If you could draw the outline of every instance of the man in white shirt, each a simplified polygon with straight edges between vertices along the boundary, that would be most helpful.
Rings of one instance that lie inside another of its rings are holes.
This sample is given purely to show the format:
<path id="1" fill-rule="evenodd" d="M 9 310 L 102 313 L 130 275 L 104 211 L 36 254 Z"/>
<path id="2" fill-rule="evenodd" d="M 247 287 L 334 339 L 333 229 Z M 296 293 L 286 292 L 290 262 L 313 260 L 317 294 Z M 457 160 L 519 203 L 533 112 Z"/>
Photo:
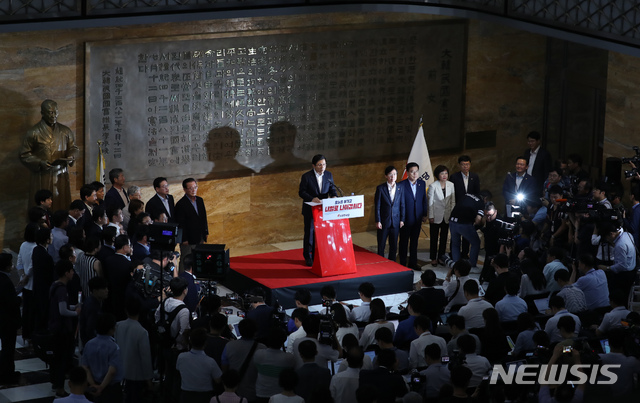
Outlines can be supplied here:
<path id="1" fill-rule="evenodd" d="M 424 316 L 418 316 L 414 322 L 414 328 L 419 337 L 412 341 L 410 347 L 409 354 L 410 368 L 414 369 L 419 368 L 423 368 L 427 366 L 424 354 L 425 347 L 436 342 L 441 351 L 446 351 L 446 341 L 441 337 L 431 334 L 429 330 L 430 326 L 430 321 L 428 317 Z"/>
<path id="2" fill-rule="evenodd" d="M 468 301 L 467 305 L 460 308 L 458 315 L 462 316 L 465 320 L 466 327 L 469 329 L 478 328 L 484 328 L 485 324 L 482 314 L 486 308 L 494 308 L 491 304 L 478 296 L 479 288 L 477 283 L 473 278 L 464 283 L 463 288 L 465 297 Z"/>
<path id="3" fill-rule="evenodd" d="M 305 319 L 309 314 L 309 311 L 305 308 L 296 308 L 291 315 L 292 320 L 293 320 L 297 330 L 290 334 L 288 337 L 286 345 L 286 352 L 293 354 L 293 347 L 294 341 L 298 339 L 306 336 L 306 333 L 302 325 L 302 324 Z"/>
<path id="4" fill-rule="evenodd" d="M 359 346 L 350 348 L 346 358 L 348 365 L 348 370 L 341 372 L 339 372 L 332 377 L 330 385 L 330 391 L 335 403 L 351 403 L 356 401 L 356 391 L 359 386 L 359 375 L 363 364 L 364 354 L 361 348 Z"/>
<path id="5" fill-rule="evenodd" d="M 349 319 L 353 322 L 368 322 L 371 313 L 370 308 L 370 304 L 373 296 L 375 292 L 375 286 L 369 282 L 365 282 L 360 285 L 358 290 L 360 299 L 363 301 L 360 306 L 356 306 L 352 308 L 349 313 Z"/>
<path id="6" fill-rule="evenodd" d="M 563 338 L 557 326 L 558 322 L 562 316 L 571 316 L 574 320 L 576 325 L 575 334 L 579 334 L 581 327 L 581 321 L 576 315 L 572 314 L 566 310 L 564 300 L 556 295 L 549 299 L 549 305 L 551 312 L 554 315 L 546 322 L 545 331 L 549 337 L 551 343 L 559 342 L 563 340 Z"/>

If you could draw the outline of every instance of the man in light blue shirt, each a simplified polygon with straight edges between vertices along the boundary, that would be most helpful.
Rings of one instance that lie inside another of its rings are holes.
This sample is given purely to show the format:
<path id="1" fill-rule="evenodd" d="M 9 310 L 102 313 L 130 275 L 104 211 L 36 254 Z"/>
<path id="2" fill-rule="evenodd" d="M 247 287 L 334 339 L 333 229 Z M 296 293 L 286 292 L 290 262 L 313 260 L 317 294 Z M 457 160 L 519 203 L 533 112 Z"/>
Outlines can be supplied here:
<path id="1" fill-rule="evenodd" d="M 574 287 L 581 289 L 584 295 L 588 310 L 592 310 L 609 306 L 609 291 L 607 278 L 603 270 L 595 269 L 593 256 L 589 254 L 585 254 L 580 257 L 578 268 L 574 267 L 572 273 L 570 281 L 574 283 Z M 575 280 L 578 270 L 582 275 L 576 282 Z"/>
<path id="2" fill-rule="evenodd" d="M 629 290 L 634 281 L 636 264 L 636 247 L 631 233 L 625 231 L 621 228 L 617 228 L 614 223 L 606 223 L 602 228 L 602 234 L 606 241 L 613 245 L 614 264 L 610 266 L 600 265 L 598 267 L 607 271 L 607 277 L 610 290 L 621 289 L 625 295 L 628 295 Z"/>
<path id="3" fill-rule="evenodd" d="M 554 275 L 556 271 L 561 270 L 568 270 L 561 261 L 564 257 L 564 249 L 557 247 L 550 247 L 547 253 L 547 263 L 544 268 L 543 271 L 547 284 L 546 291 L 551 292 L 557 291 L 561 288 L 554 279 Z"/>
<path id="4" fill-rule="evenodd" d="M 520 314 L 528 311 L 527 303 L 521 298 L 517 296 L 520 284 L 520 278 L 513 276 L 511 276 L 506 279 L 505 288 L 507 295 L 502 299 L 496 303 L 495 308 L 497 311 L 501 322 L 516 321 Z"/>

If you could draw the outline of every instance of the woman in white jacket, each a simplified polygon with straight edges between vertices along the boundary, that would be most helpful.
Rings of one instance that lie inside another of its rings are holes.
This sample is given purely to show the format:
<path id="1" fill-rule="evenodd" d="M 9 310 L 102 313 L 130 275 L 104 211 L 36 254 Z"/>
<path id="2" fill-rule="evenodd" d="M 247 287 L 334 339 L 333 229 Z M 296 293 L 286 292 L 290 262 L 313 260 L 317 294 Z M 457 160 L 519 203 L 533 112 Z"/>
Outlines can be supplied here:
<path id="1" fill-rule="evenodd" d="M 428 193 L 428 214 L 430 225 L 430 256 L 432 266 L 437 266 L 437 262 L 445 254 L 448 236 L 450 215 L 455 205 L 455 195 L 454 184 L 448 181 L 449 176 L 447 167 L 443 165 L 438 165 L 434 171 L 434 176 L 436 181 L 429 186 Z M 438 240 L 440 241 L 438 246 Z"/>

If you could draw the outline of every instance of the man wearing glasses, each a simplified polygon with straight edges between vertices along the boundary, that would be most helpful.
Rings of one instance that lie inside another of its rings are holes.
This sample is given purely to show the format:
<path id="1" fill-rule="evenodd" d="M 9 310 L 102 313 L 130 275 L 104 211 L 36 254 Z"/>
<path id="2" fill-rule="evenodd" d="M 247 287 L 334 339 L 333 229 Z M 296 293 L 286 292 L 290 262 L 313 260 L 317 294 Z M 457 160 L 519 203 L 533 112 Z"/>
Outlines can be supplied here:
<path id="1" fill-rule="evenodd" d="M 166 178 L 162 177 L 154 178 L 153 184 L 156 194 L 146 204 L 145 210 L 151 217 L 152 221 L 157 221 L 162 213 L 165 213 L 170 223 L 174 223 L 176 222 L 174 214 L 174 210 L 175 206 L 173 197 L 169 193 L 169 186 Z"/>

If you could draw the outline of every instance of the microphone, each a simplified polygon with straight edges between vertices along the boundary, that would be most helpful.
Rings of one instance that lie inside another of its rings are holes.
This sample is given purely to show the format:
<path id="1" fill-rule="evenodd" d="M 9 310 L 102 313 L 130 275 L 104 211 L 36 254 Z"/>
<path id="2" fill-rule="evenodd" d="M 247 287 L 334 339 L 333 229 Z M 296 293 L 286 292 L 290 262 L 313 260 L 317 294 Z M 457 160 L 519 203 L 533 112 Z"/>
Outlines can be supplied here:
<path id="1" fill-rule="evenodd" d="M 342 190 L 336 185 L 335 184 L 331 179 L 329 179 L 330 189 L 333 188 L 335 188 L 338 194 L 339 191 L 340 198 L 341 197 L 345 196 L 344 195 Z"/>

